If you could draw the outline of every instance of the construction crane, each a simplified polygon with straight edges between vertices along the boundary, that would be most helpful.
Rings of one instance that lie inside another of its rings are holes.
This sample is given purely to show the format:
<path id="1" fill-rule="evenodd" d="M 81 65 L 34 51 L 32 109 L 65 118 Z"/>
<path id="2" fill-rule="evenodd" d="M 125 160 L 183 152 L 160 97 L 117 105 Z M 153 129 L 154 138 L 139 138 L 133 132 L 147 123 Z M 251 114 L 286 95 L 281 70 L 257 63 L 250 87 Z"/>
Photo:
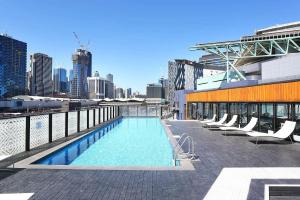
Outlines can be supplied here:
<path id="1" fill-rule="evenodd" d="M 78 36 L 75 32 L 73 32 L 74 36 L 76 39 L 81 49 L 86 50 L 88 50 L 89 44 L 90 46 L 90 41 L 88 41 L 88 43 L 86 45 L 82 44 Z"/>

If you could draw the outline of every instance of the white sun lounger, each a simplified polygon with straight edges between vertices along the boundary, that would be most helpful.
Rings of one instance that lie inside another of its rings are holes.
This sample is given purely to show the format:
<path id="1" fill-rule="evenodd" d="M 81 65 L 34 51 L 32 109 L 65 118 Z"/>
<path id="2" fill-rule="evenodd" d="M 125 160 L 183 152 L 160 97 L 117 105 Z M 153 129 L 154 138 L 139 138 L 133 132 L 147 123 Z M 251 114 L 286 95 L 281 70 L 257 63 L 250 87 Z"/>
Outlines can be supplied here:
<path id="1" fill-rule="evenodd" d="M 231 119 L 228 123 L 224 124 L 216 125 L 212 125 L 215 127 L 219 127 L 217 128 L 224 127 L 232 127 L 236 122 L 238 118 L 238 115 L 233 115 Z"/>
<path id="2" fill-rule="evenodd" d="M 214 122 L 216 118 L 216 114 L 215 113 L 211 119 L 208 119 L 200 121 L 200 123 L 207 123 Z"/>
<path id="3" fill-rule="evenodd" d="M 286 120 L 282 128 L 275 133 L 267 133 L 252 131 L 254 132 L 247 132 L 247 135 L 251 136 L 256 138 L 256 145 L 257 143 L 259 138 L 265 137 L 266 139 L 267 137 L 270 138 L 285 139 L 289 138 L 292 144 L 293 142 L 291 136 L 296 126 L 296 122 Z"/>
<path id="4" fill-rule="evenodd" d="M 221 125 L 225 122 L 228 116 L 228 115 L 226 112 L 221 119 L 217 122 L 213 122 L 207 123 L 205 124 L 209 126 L 214 126 Z"/>
<path id="5" fill-rule="evenodd" d="M 248 132 L 252 131 L 255 126 L 256 126 L 258 119 L 259 118 L 253 117 L 252 117 L 250 121 L 246 126 L 242 128 L 234 127 L 220 127 L 221 130 L 225 131 L 225 135 L 226 135 L 226 131 L 239 131 Z"/>

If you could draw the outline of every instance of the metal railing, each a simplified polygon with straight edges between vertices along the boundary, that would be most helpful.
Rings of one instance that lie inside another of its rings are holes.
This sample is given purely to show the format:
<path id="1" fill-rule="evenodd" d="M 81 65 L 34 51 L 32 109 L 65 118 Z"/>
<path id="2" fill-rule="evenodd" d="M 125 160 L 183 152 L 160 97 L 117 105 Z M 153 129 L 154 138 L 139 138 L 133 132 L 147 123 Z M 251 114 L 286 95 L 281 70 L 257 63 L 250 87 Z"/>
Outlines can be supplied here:
<path id="1" fill-rule="evenodd" d="M 194 149 L 194 143 L 193 138 L 185 133 L 183 133 L 177 142 L 176 146 L 174 148 L 174 152 L 173 154 L 175 162 L 178 158 L 183 159 L 188 159 L 193 160 L 197 157 L 196 156 Z M 183 151 L 183 146 L 186 142 L 188 145 L 188 151 L 186 152 Z M 184 156 L 186 157 L 181 157 Z"/>

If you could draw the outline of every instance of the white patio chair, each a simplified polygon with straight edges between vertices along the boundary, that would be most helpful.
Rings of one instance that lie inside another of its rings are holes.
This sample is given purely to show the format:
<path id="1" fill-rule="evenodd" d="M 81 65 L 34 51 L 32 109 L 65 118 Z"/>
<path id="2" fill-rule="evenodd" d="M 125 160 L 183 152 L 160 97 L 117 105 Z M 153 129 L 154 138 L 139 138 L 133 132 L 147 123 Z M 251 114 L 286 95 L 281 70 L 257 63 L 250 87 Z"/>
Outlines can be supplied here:
<path id="1" fill-rule="evenodd" d="M 221 119 L 217 122 L 214 122 L 206 123 L 206 125 L 211 126 L 222 125 L 226 120 L 228 116 L 228 115 L 226 112 Z"/>
<path id="2" fill-rule="evenodd" d="M 200 121 L 200 123 L 207 123 L 214 122 L 216 118 L 216 114 L 215 113 L 211 119 L 208 119 Z"/>
<path id="3" fill-rule="evenodd" d="M 290 121 L 287 120 L 281 128 L 281 129 L 274 133 L 267 133 L 252 131 L 254 132 L 247 132 L 246 134 L 252 137 L 255 137 L 256 139 L 256 144 L 258 143 L 258 139 L 263 137 L 268 138 L 286 139 L 289 138 L 292 144 L 293 142 L 291 136 L 296 126 L 296 122 Z"/>
<path id="4" fill-rule="evenodd" d="M 220 127 L 221 130 L 225 131 L 225 136 L 226 134 L 226 132 L 229 131 L 236 131 L 249 132 L 253 130 L 253 129 L 256 125 L 258 121 L 258 118 L 254 117 L 252 117 L 250 121 L 246 126 L 242 128 L 236 127 Z"/>

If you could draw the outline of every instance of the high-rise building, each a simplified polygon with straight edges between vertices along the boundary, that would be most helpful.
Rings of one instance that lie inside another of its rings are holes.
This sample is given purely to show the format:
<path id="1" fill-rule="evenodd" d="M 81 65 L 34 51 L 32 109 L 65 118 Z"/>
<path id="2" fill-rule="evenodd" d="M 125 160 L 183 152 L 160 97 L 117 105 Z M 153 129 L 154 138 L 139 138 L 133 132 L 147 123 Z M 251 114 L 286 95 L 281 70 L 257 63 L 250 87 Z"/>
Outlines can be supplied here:
<path id="1" fill-rule="evenodd" d="M 199 63 L 187 60 L 177 60 L 173 61 L 169 61 L 168 66 L 168 78 L 169 82 L 168 89 L 168 100 L 172 106 L 174 105 L 175 97 L 175 91 L 180 90 L 195 90 L 197 87 L 197 80 L 198 78 L 203 76 L 203 66 Z"/>
<path id="2" fill-rule="evenodd" d="M 68 85 L 68 92 L 70 96 L 72 96 L 71 93 L 72 84 L 74 76 L 73 71 L 73 69 L 71 69 L 69 70 Z"/>
<path id="3" fill-rule="evenodd" d="M 85 50 L 80 49 L 76 49 L 78 50 L 72 55 L 73 65 L 73 74 L 74 76 L 72 81 L 71 96 L 75 98 L 87 98 L 88 96 L 88 89 L 87 78 L 89 74 L 89 69 L 91 69 L 91 53 Z"/>
<path id="4" fill-rule="evenodd" d="M 162 98 L 162 86 L 161 84 L 157 84 L 153 83 L 154 84 L 148 84 L 146 90 L 146 94 L 147 98 Z"/>
<path id="5" fill-rule="evenodd" d="M 30 55 L 30 62 L 32 79 L 31 86 L 31 93 L 32 95 L 41 96 L 52 96 L 52 58 L 45 54 L 40 53 L 36 53 L 32 55 Z"/>
<path id="6" fill-rule="evenodd" d="M 162 76 L 159 80 L 159 82 L 162 86 L 162 98 L 167 99 L 168 99 L 168 90 L 169 84 L 168 79 L 166 79 L 163 77 Z"/>
<path id="7" fill-rule="evenodd" d="M 25 93 L 26 95 L 30 95 L 31 94 L 30 89 L 31 91 L 31 86 L 32 78 L 31 71 L 27 71 L 26 74 L 26 80 L 25 85 L 26 83 L 25 89 Z"/>
<path id="8" fill-rule="evenodd" d="M 106 79 L 112 83 L 113 83 L 113 75 L 109 73 L 109 74 L 106 75 Z"/>
<path id="9" fill-rule="evenodd" d="M 68 91 L 67 86 L 67 73 L 66 69 L 62 68 L 55 68 L 54 70 L 53 79 L 54 89 L 54 93 L 66 93 Z"/>
<path id="10" fill-rule="evenodd" d="M 131 98 L 132 96 L 132 89 L 131 88 L 127 88 L 125 91 L 125 98 Z"/>
<path id="11" fill-rule="evenodd" d="M 27 47 L 26 43 L 16 40 L 6 35 L 0 35 L 0 98 L 5 97 L 12 97 L 12 96 L 25 94 L 25 89 L 26 69 Z"/>
<path id="12" fill-rule="evenodd" d="M 124 92 L 125 91 L 121 88 L 116 88 L 116 98 L 124 98 L 125 97 Z"/>
<path id="13" fill-rule="evenodd" d="M 111 81 L 105 80 L 105 98 L 109 98 L 111 99 L 115 98 L 114 85 Z"/>
<path id="14" fill-rule="evenodd" d="M 105 84 L 107 81 L 99 76 L 95 76 L 93 77 L 88 77 L 88 93 L 89 99 L 104 99 L 105 97 Z"/>

